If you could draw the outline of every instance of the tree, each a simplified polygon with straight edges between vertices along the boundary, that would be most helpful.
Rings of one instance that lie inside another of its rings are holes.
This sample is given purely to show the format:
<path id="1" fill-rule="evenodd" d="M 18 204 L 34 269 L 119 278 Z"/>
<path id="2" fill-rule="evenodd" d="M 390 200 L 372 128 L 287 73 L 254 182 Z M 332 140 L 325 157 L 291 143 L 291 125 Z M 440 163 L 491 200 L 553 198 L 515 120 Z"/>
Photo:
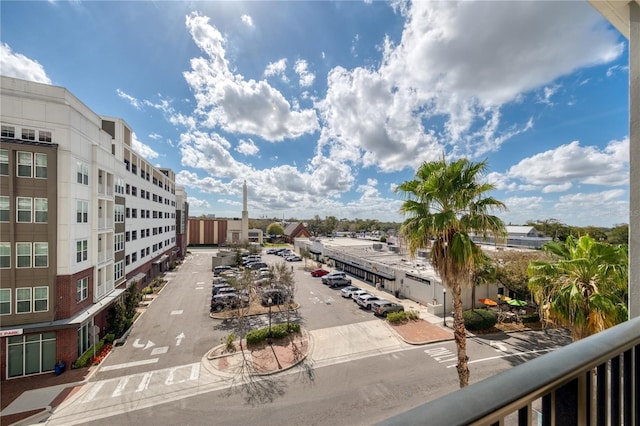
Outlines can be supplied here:
<path id="1" fill-rule="evenodd" d="M 614 226 L 611 230 L 607 232 L 607 241 L 611 244 L 628 244 L 629 240 L 629 224 L 620 224 Z"/>
<path id="2" fill-rule="evenodd" d="M 491 197 L 485 197 L 486 193 L 494 189 L 494 185 L 479 182 L 480 175 L 486 170 L 486 161 L 475 163 L 462 159 L 449 163 L 443 158 L 439 161 L 423 163 L 416 172 L 415 179 L 401 184 L 395 189 L 406 199 L 401 207 L 401 212 L 407 217 L 402 224 L 401 230 L 407 241 L 409 250 L 413 256 L 418 249 L 432 246 L 430 254 L 432 264 L 452 296 L 454 311 L 454 336 L 457 348 L 458 363 L 457 367 L 460 387 L 467 387 L 469 379 L 468 358 L 466 354 L 466 332 L 464 324 L 461 290 L 463 284 L 469 285 L 475 262 L 479 255 L 480 249 L 469 236 L 470 232 L 485 235 L 491 234 L 496 237 L 504 235 L 504 224 L 499 218 L 488 213 L 491 209 L 506 210 L 506 206 L 501 202 Z"/>
<path id="3" fill-rule="evenodd" d="M 596 241 L 588 235 L 578 238 L 568 237 L 565 243 L 553 242 L 545 244 L 544 250 L 554 257 L 550 262 L 541 261 L 531 262 L 529 269 L 530 278 L 529 286 L 541 308 L 543 315 L 564 325 L 571 328 L 573 340 L 578 340 L 603 330 L 626 320 L 628 291 L 627 287 L 628 273 L 628 257 L 627 246 L 622 245 L 616 246 Z"/>
<path id="4" fill-rule="evenodd" d="M 267 226 L 266 231 L 267 234 L 280 236 L 284 235 L 284 229 L 281 224 L 274 222 Z"/>
<path id="5" fill-rule="evenodd" d="M 486 285 L 496 280 L 497 271 L 493 260 L 483 252 L 479 251 L 478 258 L 474 260 L 474 267 L 472 271 L 471 281 L 472 287 L 472 309 L 475 309 L 476 295 L 476 287 L 482 285 Z"/>
<path id="6" fill-rule="evenodd" d="M 516 294 L 516 299 L 526 300 L 531 298 L 531 293 L 528 286 L 529 281 L 528 268 L 531 261 L 545 260 L 549 256 L 539 250 L 533 251 L 498 250 L 487 253 L 494 261 L 496 269 L 495 279 L 501 286 L 506 288 Z"/>

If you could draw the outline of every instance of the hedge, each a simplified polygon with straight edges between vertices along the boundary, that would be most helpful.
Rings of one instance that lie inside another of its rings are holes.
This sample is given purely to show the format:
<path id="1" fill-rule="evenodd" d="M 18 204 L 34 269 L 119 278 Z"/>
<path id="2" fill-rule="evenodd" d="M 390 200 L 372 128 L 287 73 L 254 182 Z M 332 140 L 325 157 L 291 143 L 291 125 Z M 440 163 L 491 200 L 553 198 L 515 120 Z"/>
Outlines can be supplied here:
<path id="1" fill-rule="evenodd" d="M 85 367 L 94 356 L 94 346 L 95 348 L 95 353 L 98 354 L 106 342 L 103 340 L 99 340 L 95 345 L 91 347 L 86 351 L 72 364 L 72 368 L 77 369 L 75 368 L 80 368 Z"/>
<path id="2" fill-rule="evenodd" d="M 391 323 L 400 323 L 405 322 L 409 320 L 415 320 L 419 319 L 419 315 L 417 311 L 408 311 L 392 312 L 387 315 L 387 321 Z"/>
<path id="3" fill-rule="evenodd" d="M 494 326 L 497 322 L 497 314 L 493 311 L 485 309 L 480 309 L 478 310 L 468 310 L 463 312 L 463 316 L 466 330 L 470 330 L 475 331 L 488 329 Z"/>
<path id="4" fill-rule="evenodd" d="M 300 325 L 297 323 L 290 323 L 288 324 L 276 324 L 271 327 L 271 338 L 281 338 L 286 337 L 290 333 L 300 332 Z M 248 332 L 246 336 L 246 340 L 248 344 L 256 344 L 261 342 L 269 338 L 269 327 L 264 327 L 266 328 L 262 328 Z"/>

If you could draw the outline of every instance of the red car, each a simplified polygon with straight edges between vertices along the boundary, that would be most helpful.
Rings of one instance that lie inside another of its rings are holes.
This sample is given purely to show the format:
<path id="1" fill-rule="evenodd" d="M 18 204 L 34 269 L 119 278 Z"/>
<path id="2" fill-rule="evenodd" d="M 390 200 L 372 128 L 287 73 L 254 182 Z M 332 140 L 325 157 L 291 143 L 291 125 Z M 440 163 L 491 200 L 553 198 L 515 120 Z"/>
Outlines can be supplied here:
<path id="1" fill-rule="evenodd" d="M 329 271 L 322 269 L 316 269 L 311 271 L 311 276 L 316 277 L 321 277 L 328 274 L 329 272 Z"/>

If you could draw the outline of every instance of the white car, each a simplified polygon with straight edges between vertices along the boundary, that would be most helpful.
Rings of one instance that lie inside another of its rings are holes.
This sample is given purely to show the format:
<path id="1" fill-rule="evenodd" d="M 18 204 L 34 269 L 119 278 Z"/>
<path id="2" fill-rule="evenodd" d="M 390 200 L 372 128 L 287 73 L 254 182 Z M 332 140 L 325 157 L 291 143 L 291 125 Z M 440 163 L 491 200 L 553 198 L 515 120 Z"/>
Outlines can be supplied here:
<path id="1" fill-rule="evenodd" d="M 357 304 L 361 307 L 368 310 L 371 309 L 371 304 L 375 301 L 377 301 L 381 299 L 377 296 L 370 294 L 363 294 L 359 296 L 358 296 L 356 300 Z"/>
<path id="2" fill-rule="evenodd" d="M 341 296 L 345 298 L 351 298 L 353 293 L 362 289 L 359 288 L 354 286 L 349 286 L 342 289 L 341 290 Z"/>
<path id="3" fill-rule="evenodd" d="M 300 256 L 296 255 L 292 255 L 285 258 L 285 260 L 289 262 L 295 262 L 300 261 L 302 260 Z"/>
<path id="4" fill-rule="evenodd" d="M 357 297 L 364 294 L 368 294 L 368 292 L 364 290 L 359 289 L 359 290 L 354 291 L 351 293 L 351 297 L 354 302 L 356 302 Z"/>

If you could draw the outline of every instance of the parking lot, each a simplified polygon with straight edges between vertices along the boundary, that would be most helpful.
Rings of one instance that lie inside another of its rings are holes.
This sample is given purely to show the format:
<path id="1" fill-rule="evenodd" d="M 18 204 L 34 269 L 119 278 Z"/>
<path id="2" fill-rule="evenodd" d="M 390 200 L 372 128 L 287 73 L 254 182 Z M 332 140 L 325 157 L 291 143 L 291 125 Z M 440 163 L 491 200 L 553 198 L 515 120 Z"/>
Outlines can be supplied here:
<path id="1" fill-rule="evenodd" d="M 292 268 L 295 281 L 293 299 L 300 306 L 295 316 L 305 329 L 312 330 L 350 324 L 371 320 L 375 318 L 372 311 L 362 309 L 350 299 L 341 297 L 341 288 L 331 288 L 321 283 L 321 277 L 312 277 L 310 271 L 318 266 L 315 262 L 307 260 L 288 262 L 282 257 L 272 254 L 266 254 L 266 249 L 262 249 L 261 260 L 270 266 L 284 264 Z M 371 290 L 375 288 L 369 284 L 361 281 L 354 277 L 348 276 L 353 285 L 364 290 Z M 278 322 L 284 317 L 274 307 L 271 321 Z M 260 325 L 265 321 L 256 318 L 252 321 Z M 324 269 L 333 270 L 325 265 Z"/>

